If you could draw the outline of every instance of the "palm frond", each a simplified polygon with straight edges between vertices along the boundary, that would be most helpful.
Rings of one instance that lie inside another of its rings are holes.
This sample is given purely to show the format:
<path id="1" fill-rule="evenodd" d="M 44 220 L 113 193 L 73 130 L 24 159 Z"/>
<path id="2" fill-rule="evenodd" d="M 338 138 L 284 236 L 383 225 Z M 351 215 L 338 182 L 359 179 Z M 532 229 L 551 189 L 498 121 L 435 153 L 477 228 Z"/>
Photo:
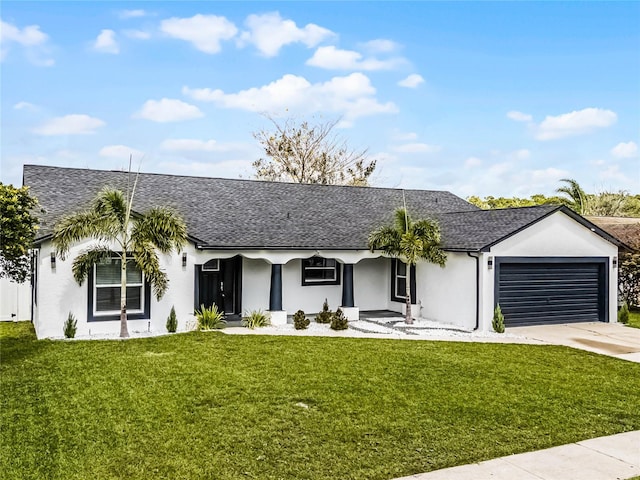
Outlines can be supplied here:
<path id="1" fill-rule="evenodd" d="M 410 229 L 412 224 L 411 219 L 408 213 L 404 208 L 400 208 L 395 211 L 394 216 L 395 221 L 394 222 L 395 227 L 399 232 L 404 233 Z"/>
<path id="2" fill-rule="evenodd" d="M 109 248 L 105 246 L 96 246 L 94 248 L 84 251 L 75 258 L 72 265 L 72 270 L 74 278 L 80 286 L 84 281 L 92 272 L 94 264 L 100 262 L 101 260 L 109 258 L 112 254 Z"/>
<path id="3" fill-rule="evenodd" d="M 187 232 L 186 224 L 180 217 L 170 209 L 157 207 L 150 210 L 134 222 L 131 237 L 134 244 L 150 242 L 162 253 L 169 253 L 174 249 L 178 252 L 186 244 Z"/>
<path id="4" fill-rule="evenodd" d="M 386 254 L 392 256 L 397 256 L 400 252 L 401 234 L 395 229 L 391 227 L 385 226 L 371 232 L 369 236 L 368 242 L 371 252 L 377 250 L 381 250 Z"/>
<path id="5" fill-rule="evenodd" d="M 117 223 L 110 217 L 105 217 L 100 215 L 93 211 L 81 212 L 65 217 L 58 222 L 54 230 L 53 243 L 58 253 L 63 259 L 72 245 L 84 239 L 89 238 L 107 242 L 116 238 L 119 229 Z"/>
<path id="6" fill-rule="evenodd" d="M 154 294 L 158 300 L 164 295 L 168 286 L 168 276 L 161 270 L 158 257 L 153 245 L 151 242 L 143 242 L 141 243 L 136 243 L 133 253 L 133 260 L 138 267 L 144 274 L 147 281 L 153 286 Z"/>
<path id="7" fill-rule="evenodd" d="M 108 187 L 104 187 L 97 195 L 94 199 L 92 205 L 92 210 L 102 217 L 111 217 L 117 220 L 121 226 L 124 226 L 127 209 L 127 204 L 124 195 L 121 191 Z"/>

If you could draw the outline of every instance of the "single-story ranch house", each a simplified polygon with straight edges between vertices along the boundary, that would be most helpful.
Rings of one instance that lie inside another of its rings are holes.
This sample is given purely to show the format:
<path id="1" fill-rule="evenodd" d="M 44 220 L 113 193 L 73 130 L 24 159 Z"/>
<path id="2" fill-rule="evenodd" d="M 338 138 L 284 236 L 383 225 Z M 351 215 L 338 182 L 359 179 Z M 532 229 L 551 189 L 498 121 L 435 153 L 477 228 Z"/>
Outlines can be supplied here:
<path id="1" fill-rule="evenodd" d="M 430 218 L 438 220 L 447 261 L 445 268 L 423 262 L 410 269 L 400 262 L 367 249 L 368 233 L 385 224 L 391 225 L 395 210 L 404 206 L 402 189 L 298 184 L 140 173 L 133 208 L 140 213 L 155 205 L 173 207 L 187 223 L 189 242 L 182 253 L 161 256 L 161 264 L 171 282 L 162 300 L 156 301 L 142 275 L 130 271 L 128 308 L 130 331 L 165 331 L 165 321 L 173 305 L 183 330 L 197 306 L 217 304 L 229 317 L 260 309 L 271 312 L 273 323 L 286 322 L 287 315 L 301 309 L 308 313 L 319 312 L 326 297 L 331 308 L 342 307 L 349 319 L 357 319 L 360 311 L 383 310 L 403 312 L 405 284 L 410 281 L 414 315 L 469 329 L 491 330 L 494 307 L 500 303 L 507 326 L 553 322 L 616 321 L 618 248 L 623 246 L 618 240 L 566 207 L 549 206 L 483 211 L 447 191 L 404 190 L 408 210 L 414 219 Z M 83 209 L 104 185 L 126 189 L 128 172 L 25 165 L 23 181 L 44 208 L 34 254 L 32 286 L 32 318 L 38 337 L 60 337 L 69 311 L 78 318 L 78 334 L 119 332 L 119 282 L 113 279 L 118 260 L 97 267 L 81 287 L 73 279 L 71 268 L 73 258 L 89 245 L 89 241 L 74 246 L 65 260 L 55 257 L 51 239 L 56 221 L 64 215 Z"/>

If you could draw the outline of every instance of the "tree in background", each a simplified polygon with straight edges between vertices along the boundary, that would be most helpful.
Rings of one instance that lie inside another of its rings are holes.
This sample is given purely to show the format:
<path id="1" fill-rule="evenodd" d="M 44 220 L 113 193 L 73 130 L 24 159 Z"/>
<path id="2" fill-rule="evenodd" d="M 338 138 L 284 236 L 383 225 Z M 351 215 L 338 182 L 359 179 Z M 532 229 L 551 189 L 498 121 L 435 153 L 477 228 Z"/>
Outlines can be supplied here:
<path id="1" fill-rule="evenodd" d="M 6 277 L 21 284 L 28 278 L 30 271 L 30 261 L 28 255 L 29 250 L 32 246 L 38 226 L 38 220 L 32 213 L 37 206 L 37 200 L 29 194 L 28 187 L 17 188 L 13 186 L 0 183 L 0 215 L 1 221 L 0 240 L 0 277 Z"/>
<path id="2" fill-rule="evenodd" d="M 367 159 L 367 150 L 358 151 L 350 149 L 345 141 L 336 136 L 333 132 L 338 120 L 312 125 L 306 121 L 298 122 L 290 118 L 281 123 L 271 117 L 267 116 L 274 126 L 274 131 L 261 130 L 253 133 L 254 137 L 264 150 L 266 157 L 253 162 L 256 178 L 264 180 L 303 183 L 365 186 L 369 184 L 369 179 L 376 167 L 376 161 Z"/>
<path id="3" fill-rule="evenodd" d="M 145 280 L 153 286 L 156 298 L 160 300 L 169 285 L 166 273 L 161 270 L 156 250 L 166 254 L 175 249 L 178 253 L 186 242 L 186 224 L 177 214 L 166 208 L 156 207 L 143 214 L 133 214 L 132 209 L 133 196 L 135 189 L 135 184 L 130 195 L 106 186 L 97 194 L 88 210 L 76 213 L 64 218 L 56 225 L 53 241 L 59 255 L 63 258 L 74 244 L 86 238 L 91 238 L 98 242 L 75 258 L 72 269 L 75 280 L 80 284 L 92 273 L 94 264 L 111 259 L 115 254 L 120 264 L 120 305 L 121 337 L 128 337 L 127 318 L 127 268 L 137 267 L 144 275 Z M 117 251 L 112 251 L 113 245 L 117 245 Z"/>
<path id="4" fill-rule="evenodd" d="M 425 260 L 443 267 L 446 261 L 446 254 L 440 249 L 440 230 L 436 221 L 428 220 L 420 220 L 413 222 L 407 212 L 406 208 L 402 208 L 395 211 L 395 221 L 393 226 L 382 226 L 369 234 L 369 247 L 371 251 L 380 250 L 387 255 L 402 261 L 409 266 L 415 267 L 419 260 Z M 405 323 L 409 324 L 413 323 L 411 312 L 411 297 L 409 268 L 407 270 L 406 293 L 406 310 Z"/>
<path id="5" fill-rule="evenodd" d="M 587 195 L 576 180 L 572 179 L 561 179 L 560 181 L 565 183 L 566 185 L 560 187 L 555 191 L 564 196 L 567 205 L 579 214 L 584 215 L 588 214 L 588 206 Z"/>
<path id="6" fill-rule="evenodd" d="M 482 198 L 475 196 L 471 196 L 467 198 L 467 201 L 483 209 L 494 209 L 520 207 L 525 207 L 551 204 L 560 205 L 564 204 L 563 199 L 557 196 L 547 197 L 541 194 L 535 194 L 528 198 L 510 197 L 497 197 L 489 196 Z"/>

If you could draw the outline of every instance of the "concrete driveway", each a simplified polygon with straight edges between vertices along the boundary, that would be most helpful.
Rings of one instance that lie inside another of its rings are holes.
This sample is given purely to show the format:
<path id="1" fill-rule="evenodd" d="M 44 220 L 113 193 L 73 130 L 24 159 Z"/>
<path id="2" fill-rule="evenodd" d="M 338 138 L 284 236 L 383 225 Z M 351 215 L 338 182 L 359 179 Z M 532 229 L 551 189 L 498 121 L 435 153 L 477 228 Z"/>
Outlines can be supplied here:
<path id="1" fill-rule="evenodd" d="M 610 356 L 626 360 L 640 363 L 640 330 L 616 323 L 592 322 L 594 323 L 581 323 L 550 325 L 543 325 L 523 327 L 508 327 L 507 332 L 551 344 L 562 345 Z"/>

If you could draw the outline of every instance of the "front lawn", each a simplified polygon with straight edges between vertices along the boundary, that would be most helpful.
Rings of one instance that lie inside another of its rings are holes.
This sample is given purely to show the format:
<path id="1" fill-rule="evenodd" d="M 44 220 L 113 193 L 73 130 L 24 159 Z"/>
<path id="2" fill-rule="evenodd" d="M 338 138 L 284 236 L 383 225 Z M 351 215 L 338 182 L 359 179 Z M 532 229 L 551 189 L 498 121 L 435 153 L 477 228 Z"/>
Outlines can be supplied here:
<path id="1" fill-rule="evenodd" d="M 640 411 L 635 400 L 640 389 L 640 365 L 563 347 L 395 340 L 224 335 L 220 333 L 197 333 L 124 341 L 36 341 L 29 323 L 0 323 L 0 470 L 6 478 L 116 479 L 387 479 L 640 428 Z"/>

